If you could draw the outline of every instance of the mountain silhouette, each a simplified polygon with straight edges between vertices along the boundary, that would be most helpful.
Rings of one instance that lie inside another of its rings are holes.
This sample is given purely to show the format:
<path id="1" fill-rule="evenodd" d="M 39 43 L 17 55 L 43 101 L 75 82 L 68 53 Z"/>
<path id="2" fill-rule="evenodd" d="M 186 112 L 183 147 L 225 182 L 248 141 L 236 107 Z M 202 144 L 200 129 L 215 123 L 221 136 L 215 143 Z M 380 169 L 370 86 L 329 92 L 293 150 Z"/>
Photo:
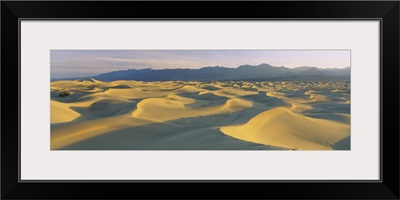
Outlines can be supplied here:
<path id="1" fill-rule="evenodd" d="M 114 71 L 84 78 L 92 78 L 103 81 L 126 80 L 149 81 L 174 81 L 178 80 L 187 81 L 228 81 L 232 80 L 255 81 L 278 81 L 282 80 L 291 81 L 350 81 L 350 67 L 342 68 L 343 69 L 333 68 L 325 69 L 321 68 L 304 66 L 295 68 L 279 67 L 263 63 L 259 65 L 242 65 L 236 68 L 231 68 L 216 66 L 205 67 L 198 69 L 184 69 L 180 68 L 174 69 L 161 69 L 157 70 L 149 68 L 145 69 L 133 69 Z"/>

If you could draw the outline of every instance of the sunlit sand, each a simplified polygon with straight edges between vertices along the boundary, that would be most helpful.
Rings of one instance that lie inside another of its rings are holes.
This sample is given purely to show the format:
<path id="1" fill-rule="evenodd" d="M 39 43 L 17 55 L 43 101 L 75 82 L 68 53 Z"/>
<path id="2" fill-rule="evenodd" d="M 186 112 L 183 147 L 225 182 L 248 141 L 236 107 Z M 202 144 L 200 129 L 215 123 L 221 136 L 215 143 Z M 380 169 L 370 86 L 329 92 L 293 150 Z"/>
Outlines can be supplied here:
<path id="1" fill-rule="evenodd" d="M 350 84 L 346 82 L 253 82 L 233 81 L 221 82 L 171 81 L 157 82 L 123 81 L 104 82 L 92 79 L 51 82 L 51 150 L 205 150 L 350 150 Z"/>

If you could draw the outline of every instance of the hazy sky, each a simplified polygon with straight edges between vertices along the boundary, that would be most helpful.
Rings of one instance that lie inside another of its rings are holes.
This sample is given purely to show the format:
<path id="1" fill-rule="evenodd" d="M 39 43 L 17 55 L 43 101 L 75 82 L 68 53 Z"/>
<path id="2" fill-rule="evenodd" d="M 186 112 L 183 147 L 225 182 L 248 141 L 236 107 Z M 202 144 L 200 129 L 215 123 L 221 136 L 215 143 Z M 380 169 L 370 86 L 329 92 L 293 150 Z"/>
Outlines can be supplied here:
<path id="1" fill-rule="evenodd" d="M 302 66 L 312 66 L 322 68 L 342 68 L 350 66 L 350 50 L 338 50 L 334 51 L 326 50 L 227 50 L 51 50 L 51 78 L 60 78 L 89 76 L 107 72 L 134 68 L 135 69 L 151 68 L 155 69 L 176 68 L 198 68 L 217 65 L 227 67 L 236 67 L 247 64 L 254 65 L 265 63 L 275 66 L 283 66 L 291 68 Z"/>

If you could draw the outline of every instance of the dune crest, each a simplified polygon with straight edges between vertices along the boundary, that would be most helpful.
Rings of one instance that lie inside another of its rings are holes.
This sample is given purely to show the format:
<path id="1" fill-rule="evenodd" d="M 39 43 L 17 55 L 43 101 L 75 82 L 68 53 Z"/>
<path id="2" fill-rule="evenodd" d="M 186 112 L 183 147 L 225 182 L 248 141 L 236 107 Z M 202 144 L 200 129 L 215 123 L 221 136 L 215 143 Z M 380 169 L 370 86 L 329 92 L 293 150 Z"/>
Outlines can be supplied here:
<path id="1" fill-rule="evenodd" d="M 326 120 L 310 118 L 295 113 L 286 108 L 279 107 L 264 112 L 256 116 L 245 124 L 240 126 L 231 126 L 223 127 L 220 129 L 224 134 L 243 140 L 268 145 L 293 149 L 305 150 L 322 149 L 330 150 L 334 148 L 334 144 L 350 135 L 350 129 L 349 125 Z"/>

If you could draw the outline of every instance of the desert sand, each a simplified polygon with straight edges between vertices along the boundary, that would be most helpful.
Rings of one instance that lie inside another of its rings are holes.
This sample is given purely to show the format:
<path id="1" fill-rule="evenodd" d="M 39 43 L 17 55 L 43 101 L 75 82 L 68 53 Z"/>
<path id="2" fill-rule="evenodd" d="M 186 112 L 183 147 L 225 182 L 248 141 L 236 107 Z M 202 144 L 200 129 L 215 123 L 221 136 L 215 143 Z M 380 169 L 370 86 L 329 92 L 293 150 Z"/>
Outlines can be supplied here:
<path id="1" fill-rule="evenodd" d="M 104 82 L 93 79 L 51 81 L 51 150 L 58 150 L 350 150 L 350 84 L 346 82 L 246 82 L 242 81 L 210 82 L 197 82 L 169 81 L 157 82 L 123 81 Z M 68 95 L 60 96 L 66 90 Z"/>

